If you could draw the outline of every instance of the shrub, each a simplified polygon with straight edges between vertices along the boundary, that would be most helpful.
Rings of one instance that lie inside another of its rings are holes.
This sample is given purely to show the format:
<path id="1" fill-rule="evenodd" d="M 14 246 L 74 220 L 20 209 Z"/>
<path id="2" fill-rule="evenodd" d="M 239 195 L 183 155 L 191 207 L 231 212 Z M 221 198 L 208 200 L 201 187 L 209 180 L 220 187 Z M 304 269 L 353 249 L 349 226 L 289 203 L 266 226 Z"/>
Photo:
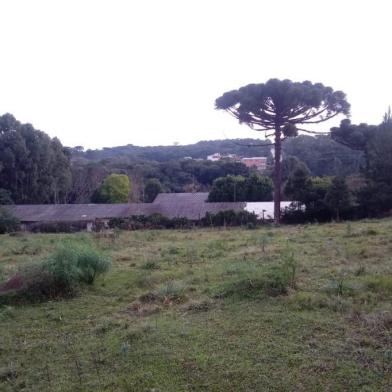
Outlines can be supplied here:
<path id="1" fill-rule="evenodd" d="M 255 225 L 258 223 L 257 216 L 253 213 L 246 211 L 240 211 L 229 210 L 225 211 L 221 211 L 215 214 L 207 213 L 205 217 L 201 221 L 201 225 L 206 227 L 211 226 L 217 227 L 218 226 L 240 226 Z"/>
<path id="2" fill-rule="evenodd" d="M 3 208 L 0 207 L 0 234 L 3 234 L 16 231 L 20 229 L 20 223 L 18 219 L 14 216 L 7 209 Z"/>
<path id="3" fill-rule="evenodd" d="M 21 272 L 22 281 L 23 287 L 15 292 L 16 296 L 29 301 L 38 301 L 60 297 L 70 297 L 74 295 L 77 289 L 76 282 L 71 279 L 70 280 L 69 271 L 61 271 L 61 268 L 56 268 L 56 271 L 51 271 L 45 268 L 43 264 L 33 265 L 26 268 Z"/>
<path id="4" fill-rule="evenodd" d="M 64 222 L 61 221 L 57 222 L 41 222 L 29 225 L 29 230 L 36 233 L 73 233 L 85 230 L 86 228 L 86 222 Z"/>
<path id="5" fill-rule="evenodd" d="M 21 301 L 21 300 L 36 301 L 61 297 L 69 297 L 75 295 L 78 289 L 81 284 L 92 284 L 97 276 L 107 271 L 110 265 L 109 261 L 101 254 L 87 245 L 77 247 L 65 246 L 58 249 L 43 262 L 29 265 L 21 270 L 0 286 L 0 302 Z"/>
<path id="6" fill-rule="evenodd" d="M 216 214 L 207 213 L 205 217 L 199 221 L 196 222 L 183 217 L 179 217 L 170 219 L 160 214 L 153 214 L 149 216 L 132 216 L 128 218 L 114 218 L 109 221 L 109 226 L 112 228 L 119 228 L 125 230 L 152 229 L 191 229 L 197 226 L 208 227 L 212 226 L 216 227 L 223 226 L 246 226 L 250 228 L 255 228 L 258 223 L 257 216 L 253 213 L 245 211 L 238 211 L 228 210 L 219 212 Z"/>
<path id="7" fill-rule="evenodd" d="M 78 252 L 74 248 L 65 246 L 58 249 L 51 255 L 48 258 L 42 265 L 42 270 L 47 272 L 53 277 L 57 284 L 71 287 L 79 280 L 80 272 L 78 266 Z"/>
<path id="8" fill-rule="evenodd" d="M 109 227 L 113 228 L 117 228 L 125 230 L 152 229 L 188 229 L 193 228 L 195 224 L 191 221 L 186 218 L 176 218 L 170 219 L 160 214 L 155 213 L 149 216 L 139 215 L 141 216 L 132 216 L 128 218 L 114 218 L 109 221 Z"/>
<path id="9" fill-rule="evenodd" d="M 77 266 L 79 270 L 79 280 L 90 285 L 93 284 L 97 276 L 107 272 L 110 266 L 110 261 L 100 253 L 97 250 L 87 247 L 79 249 L 77 257 Z"/>

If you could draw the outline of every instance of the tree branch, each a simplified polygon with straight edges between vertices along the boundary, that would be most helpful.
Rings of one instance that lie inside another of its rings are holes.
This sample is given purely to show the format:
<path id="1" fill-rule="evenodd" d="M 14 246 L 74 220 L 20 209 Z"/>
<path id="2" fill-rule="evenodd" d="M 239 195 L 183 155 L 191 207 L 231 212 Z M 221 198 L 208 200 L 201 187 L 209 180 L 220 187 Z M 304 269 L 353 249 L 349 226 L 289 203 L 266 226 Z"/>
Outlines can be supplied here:
<path id="1" fill-rule="evenodd" d="M 324 132 L 312 131 L 300 128 L 297 127 L 297 130 L 303 132 L 309 133 L 310 134 L 323 135 L 327 135 L 330 133 L 328 132 Z"/>

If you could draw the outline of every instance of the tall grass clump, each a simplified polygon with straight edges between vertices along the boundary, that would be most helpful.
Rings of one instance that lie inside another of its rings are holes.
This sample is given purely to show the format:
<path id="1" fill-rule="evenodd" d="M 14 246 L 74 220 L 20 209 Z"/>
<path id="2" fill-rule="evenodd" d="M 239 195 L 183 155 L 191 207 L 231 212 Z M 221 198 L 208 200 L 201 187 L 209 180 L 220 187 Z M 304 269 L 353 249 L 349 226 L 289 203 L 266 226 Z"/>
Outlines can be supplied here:
<path id="1" fill-rule="evenodd" d="M 108 271 L 110 264 L 109 260 L 100 252 L 88 245 L 81 245 L 83 246 L 69 247 L 59 247 L 44 263 L 42 268 L 52 274 L 59 283 L 70 286 L 76 283 L 80 283 L 93 284 L 97 276 L 98 276 Z"/>
<path id="2" fill-rule="evenodd" d="M 285 262 L 276 265 L 268 266 L 260 266 L 255 269 L 250 269 L 250 270 L 232 274 L 233 278 L 227 283 L 220 287 L 216 297 L 226 297 L 233 296 L 247 298 L 257 297 L 261 295 L 274 296 L 284 295 L 288 293 L 289 288 L 294 286 L 295 274 L 294 260 L 292 264 Z"/>
<path id="3" fill-rule="evenodd" d="M 72 244 L 67 244 L 69 245 L 60 247 L 43 261 L 37 263 L 33 263 L 23 268 L 6 282 L 0 285 L 0 302 L 19 301 L 40 301 L 60 297 L 70 297 L 76 294 L 83 284 L 93 284 L 97 276 L 108 271 L 110 266 L 110 262 L 103 254 L 86 244 L 76 246 Z"/>
<path id="4" fill-rule="evenodd" d="M 78 251 L 77 258 L 77 266 L 79 270 L 79 280 L 90 285 L 94 283 L 95 279 L 100 275 L 104 274 L 109 270 L 110 266 L 110 261 L 100 252 L 95 249 L 88 247 L 83 247 Z"/>
<path id="5" fill-rule="evenodd" d="M 379 276 L 374 276 L 368 277 L 365 281 L 367 288 L 372 291 L 376 293 L 378 293 L 386 295 L 391 295 L 392 293 L 392 276 L 390 275 L 381 275 Z"/>
<path id="6" fill-rule="evenodd" d="M 163 300 L 168 300 L 172 301 L 181 302 L 185 300 L 186 298 L 184 285 L 179 282 L 171 281 L 168 282 L 160 286 L 156 292 L 157 297 Z"/>

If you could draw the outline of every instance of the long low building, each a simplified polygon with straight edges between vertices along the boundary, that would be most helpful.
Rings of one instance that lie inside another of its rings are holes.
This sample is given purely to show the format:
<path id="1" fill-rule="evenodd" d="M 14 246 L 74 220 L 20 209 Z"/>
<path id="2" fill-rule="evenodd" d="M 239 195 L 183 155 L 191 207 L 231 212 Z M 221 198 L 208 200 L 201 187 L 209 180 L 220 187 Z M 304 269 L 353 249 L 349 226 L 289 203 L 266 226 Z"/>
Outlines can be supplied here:
<path id="1" fill-rule="evenodd" d="M 133 216 L 148 216 L 154 214 L 160 214 L 168 218 L 186 218 L 190 220 L 196 221 L 205 217 L 207 213 L 214 214 L 223 211 L 231 210 L 238 211 L 246 211 L 254 213 L 261 219 L 273 219 L 273 202 L 207 202 L 208 197 L 208 193 L 204 192 L 198 192 L 194 193 L 162 193 L 158 195 L 152 203 L 103 204 L 74 204 L 28 205 L 14 205 L 6 206 L 13 215 L 17 217 L 25 228 L 35 224 L 44 223 L 67 222 L 79 222 L 90 232 L 93 228 L 94 224 L 98 221 L 105 222 L 114 218 L 125 218 Z M 282 202 L 282 209 L 290 205 L 291 202 Z"/>

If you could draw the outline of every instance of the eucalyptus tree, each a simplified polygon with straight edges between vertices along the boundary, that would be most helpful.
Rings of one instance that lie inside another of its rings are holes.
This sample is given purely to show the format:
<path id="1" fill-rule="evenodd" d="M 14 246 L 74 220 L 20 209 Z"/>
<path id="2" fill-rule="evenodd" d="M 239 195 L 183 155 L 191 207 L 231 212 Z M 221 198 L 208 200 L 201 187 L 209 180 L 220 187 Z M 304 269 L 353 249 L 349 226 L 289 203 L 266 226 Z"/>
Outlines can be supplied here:
<path id="1" fill-rule="evenodd" d="M 36 129 L 30 124 L 23 124 L 18 121 L 10 114 L 5 114 L 0 117 L 0 187 L 7 191 L 10 198 L 16 203 L 54 203 L 65 202 L 71 185 L 71 178 L 70 157 L 68 152 L 57 138 L 51 138 L 43 132 Z"/>
<path id="2" fill-rule="evenodd" d="M 215 100 L 216 109 L 225 110 L 236 118 L 241 123 L 246 123 L 252 130 L 264 132 L 267 138 L 273 136 L 274 156 L 274 211 L 275 223 L 280 223 L 281 179 L 281 154 L 282 142 L 289 137 L 295 137 L 301 132 L 316 134 L 316 130 L 310 130 L 306 127 L 326 121 L 340 114 L 349 115 L 350 106 L 346 99 L 346 95 L 341 91 L 335 91 L 331 88 L 319 83 L 314 84 L 308 81 L 300 82 L 294 82 L 287 80 L 270 79 L 265 83 L 247 85 L 236 90 L 228 91 Z"/>

